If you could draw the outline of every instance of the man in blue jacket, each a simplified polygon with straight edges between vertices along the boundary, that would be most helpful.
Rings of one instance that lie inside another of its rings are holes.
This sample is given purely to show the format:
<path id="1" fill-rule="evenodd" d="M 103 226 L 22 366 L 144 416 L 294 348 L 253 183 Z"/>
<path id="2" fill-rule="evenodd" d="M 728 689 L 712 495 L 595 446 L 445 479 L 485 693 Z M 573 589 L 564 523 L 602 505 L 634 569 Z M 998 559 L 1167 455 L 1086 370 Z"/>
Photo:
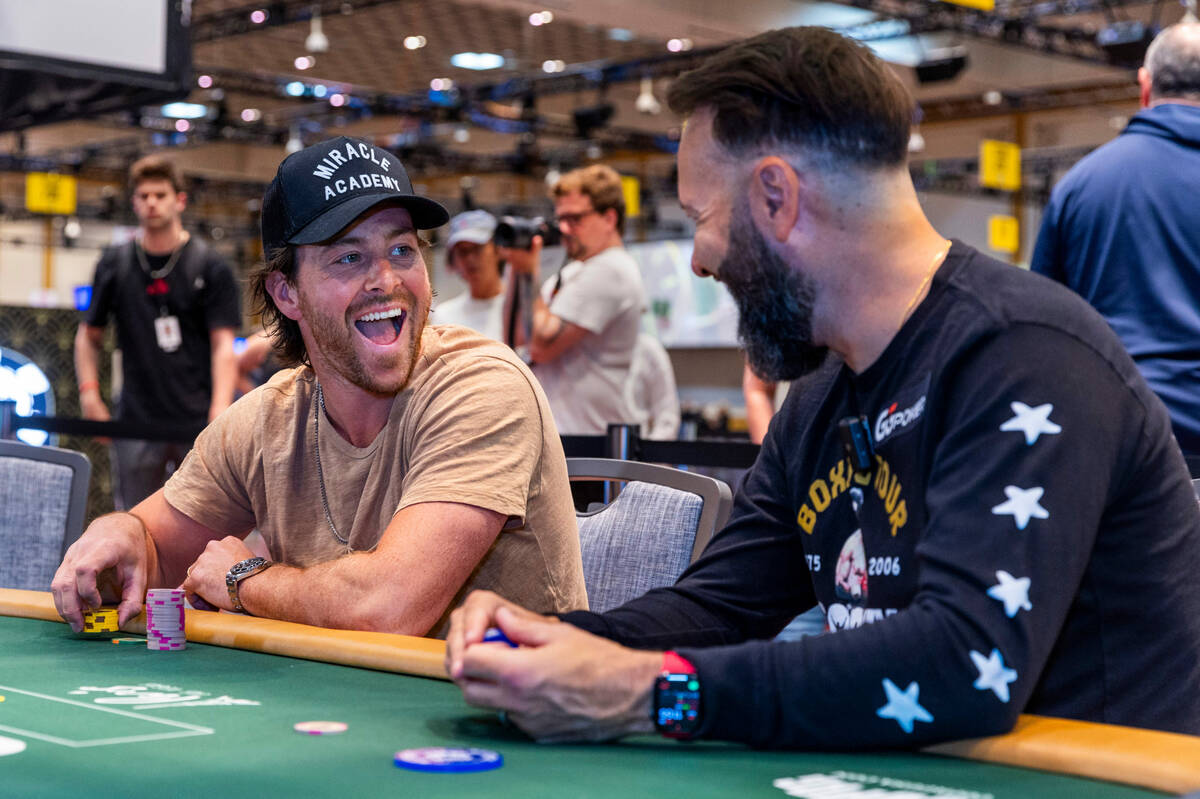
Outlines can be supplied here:
<path id="1" fill-rule="evenodd" d="M 1194 476 L 1200 476 L 1200 23 L 1186 22 L 1166 28 L 1154 40 L 1138 73 L 1142 108 L 1118 138 L 1082 159 L 1056 186 L 1045 213 L 1031 268 L 1068 286 L 1094 306 L 1115 330 L 1148 382 L 1169 409 L 1175 434 Z"/>

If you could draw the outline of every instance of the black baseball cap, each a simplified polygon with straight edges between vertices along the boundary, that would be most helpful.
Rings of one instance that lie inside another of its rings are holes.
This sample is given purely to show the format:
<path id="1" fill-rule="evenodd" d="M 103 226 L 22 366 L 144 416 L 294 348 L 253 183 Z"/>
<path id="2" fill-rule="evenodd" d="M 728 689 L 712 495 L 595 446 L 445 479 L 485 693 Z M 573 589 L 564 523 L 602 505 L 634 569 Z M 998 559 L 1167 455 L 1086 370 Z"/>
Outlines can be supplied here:
<path id="1" fill-rule="evenodd" d="M 290 155 L 282 161 L 263 198 L 261 217 L 261 229 L 264 254 L 269 258 L 274 251 L 287 245 L 313 244 L 329 240 L 369 209 L 384 202 L 394 202 L 408 210 L 417 229 L 432 229 L 443 225 L 450 219 L 447 210 L 437 202 L 414 194 L 411 182 L 397 156 L 364 140 L 342 136 L 305 148 Z"/>

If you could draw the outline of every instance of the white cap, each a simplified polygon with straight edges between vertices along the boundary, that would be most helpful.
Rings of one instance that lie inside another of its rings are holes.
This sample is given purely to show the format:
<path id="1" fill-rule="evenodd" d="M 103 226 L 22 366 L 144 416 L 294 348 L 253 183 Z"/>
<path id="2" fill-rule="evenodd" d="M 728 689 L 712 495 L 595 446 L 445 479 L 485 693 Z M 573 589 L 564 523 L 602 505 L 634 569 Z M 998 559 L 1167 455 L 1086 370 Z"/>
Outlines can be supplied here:
<path id="1" fill-rule="evenodd" d="M 450 233 L 447 242 L 447 250 L 459 242 L 464 241 L 482 245 L 492 240 L 497 223 L 494 216 L 484 210 L 472 210 L 454 216 L 450 221 Z"/>

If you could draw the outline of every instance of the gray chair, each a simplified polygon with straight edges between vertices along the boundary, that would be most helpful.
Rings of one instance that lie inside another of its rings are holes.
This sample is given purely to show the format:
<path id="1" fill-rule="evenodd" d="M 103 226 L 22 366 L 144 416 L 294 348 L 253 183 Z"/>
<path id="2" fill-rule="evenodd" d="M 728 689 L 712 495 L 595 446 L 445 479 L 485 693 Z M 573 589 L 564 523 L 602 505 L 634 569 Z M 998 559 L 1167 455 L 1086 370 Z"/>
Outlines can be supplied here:
<path id="1" fill-rule="evenodd" d="M 82 535 L 91 467 L 87 457 L 78 452 L 50 447 L 38 447 L 15 441 L 0 440 L 0 587 L 48 591 L 53 576 L 67 548 Z"/>
<path id="2" fill-rule="evenodd" d="M 1200 478 L 1195 478 L 1197 479 L 1193 479 L 1193 484 L 1194 490 L 1197 496 L 1198 500 L 1200 500 Z"/>
<path id="3" fill-rule="evenodd" d="M 726 523 L 732 508 L 732 492 L 727 484 L 714 478 L 663 466 L 630 461 L 586 458 L 567 458 L 568 470 L 571 481 L 593 480 L 621 481 L 627 483 L 614 500 L 598 509 L 577 514 L 586 587 L 591 611 L 604 612 L 657 587 L 673 584 L 686 567 L 697 558 L 717 530 Z"/>

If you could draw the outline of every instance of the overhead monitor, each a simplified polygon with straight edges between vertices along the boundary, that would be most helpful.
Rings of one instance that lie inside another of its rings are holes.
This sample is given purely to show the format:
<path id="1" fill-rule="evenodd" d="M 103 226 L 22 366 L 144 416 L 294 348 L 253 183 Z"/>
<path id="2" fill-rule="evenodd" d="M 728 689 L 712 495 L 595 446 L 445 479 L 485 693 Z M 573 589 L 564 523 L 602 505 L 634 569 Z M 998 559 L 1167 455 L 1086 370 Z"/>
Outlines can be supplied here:
<path id="1" fill-rule="evenodd" d="M 56 0 L 47 3 L 28 0 L 0 0 L 0 130 L 17 130 L 41 124 L 126 109 L 186 96 L 191 87 L 190 0 L 121 0 L 115 3 L 92 0 Z"/>

